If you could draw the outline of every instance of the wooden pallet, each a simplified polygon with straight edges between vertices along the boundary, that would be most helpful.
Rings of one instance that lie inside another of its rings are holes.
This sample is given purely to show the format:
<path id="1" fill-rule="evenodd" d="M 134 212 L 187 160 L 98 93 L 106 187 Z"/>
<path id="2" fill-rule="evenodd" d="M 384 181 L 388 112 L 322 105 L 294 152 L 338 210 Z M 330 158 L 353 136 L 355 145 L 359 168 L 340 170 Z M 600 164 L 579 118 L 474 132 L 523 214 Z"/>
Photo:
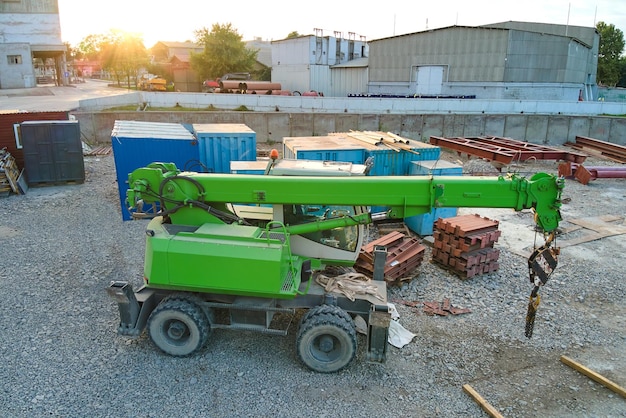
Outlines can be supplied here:
<path id="1" fill-rule="evenodd" d="M 0 193 L 7 191 L 6 186 L 8 185 L 11 191 L 16 194 L 22 194 L 18 183 L 20 173 L 15 160 L 12 155 L 4 150 L 0 154 Z"/>

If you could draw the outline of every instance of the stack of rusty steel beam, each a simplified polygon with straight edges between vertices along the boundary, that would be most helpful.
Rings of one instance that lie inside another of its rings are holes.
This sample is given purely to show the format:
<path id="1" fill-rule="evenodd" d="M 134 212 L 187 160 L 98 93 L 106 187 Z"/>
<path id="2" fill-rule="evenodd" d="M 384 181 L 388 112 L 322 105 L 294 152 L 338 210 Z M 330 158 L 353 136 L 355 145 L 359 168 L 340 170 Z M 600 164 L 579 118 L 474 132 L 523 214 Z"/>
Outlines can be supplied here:
<path id="1" fill-rule="evenodd" d="M 456 151 L 460 155 L 475 156 L 498 164 L 502 166 L 517 162 L 523 162 L 531 159 L 536 160 L 558 160 L 570 161 L 578 163 L 583 163 L 588 156 L 581 153 L 571 152 L 549 147 L 516 140 L 509 138 L 490 136 L 468 137 L 446 137 L 430 136 L 430 144 L 438 146 Z"/>
<path id="2" fill-rule="evenodd" d="M 436 221 L 433 235 L 434 241 L 432 252 L 432 261 L 446 268 L 463 279 L 469 278 L 498 270 L 499 266 L 498 262 L 500 251 L 493 247 L 502 233 L 498 228 L 500 222 L 475 214 L 463 215 L 450 218 L 440 218 Z"/>
<path id="3" fill-rule="evenodd" d="M 626 164 L 626 146 L 616 144 L 592 138 L 581 136 L 576 136 L 575 143 L 568 142 L 565 145 L 582 151 L 586 153 Z M 575 162 L 582 163 L 579 160 Z"/>
<path id="4" fill-rule="evenodd" d="M 564 162 L 559 164 L 558 171 L 559 176 L 562 176 L 566 178 L 575 179 L 586 186 L 591 181 L 600 178 L 626 178 L 626 167 L 622 166 L 583 166 L 583 165 L 570 162 Z"/>
<path id="5" fill-rule="evenodd" d="M 394 285 L 398 285 L 407 280 L 411 279 L 410 273 L 415 269 L 420 266 L 424 258 L 425 248 L 418 239 L 406 235 L 398 231 L 394 231 L 377 239 L 362 247 L 356 262 L 354 266 L 355 270 L 367 275 L 373 275 L 374 269 L 374 249 L 379 246 L 386 247 L 387 255 L 384 270 L 384 280 L 389 284 Z"/>

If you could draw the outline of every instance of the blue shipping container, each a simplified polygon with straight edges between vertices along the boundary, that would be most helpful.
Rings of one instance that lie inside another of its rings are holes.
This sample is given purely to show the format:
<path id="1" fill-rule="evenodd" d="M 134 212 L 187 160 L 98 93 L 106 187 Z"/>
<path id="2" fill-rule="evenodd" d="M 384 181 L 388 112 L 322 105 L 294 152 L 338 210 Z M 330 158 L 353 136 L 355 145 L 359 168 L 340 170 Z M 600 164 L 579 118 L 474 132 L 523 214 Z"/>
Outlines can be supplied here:
<path id="1" fill-rule="evenodd" d="M 244 124 L 214 123 L 212 124 L 193 124 L 193 131 L 199 143 L 200 160 L 205 169 L 204 171 L 216 173 L 229 173 L 231 161 L 256 161 L 256 133 Z"/>
<path id="2" fill-rule="evenodd" d="M 122 218 L 124 221 L 132 219 L 125 202 L 128 185 L 128 175 L 134 170 L 154 162 L 175 163 L 179 169 L 197 171 L 199 158 L 198 145 L 197 141 L 191 132 L 179 124 L 132 121 L 115 121 L 111 135 L 116 171 Z"/>
<path id="3" fill-rule="evenodd" d="M 302 160 L 334 161 L 339 162 L 345 162 L 357 164 L 364 164 L 366 157 L 365 148 L 360 144 L 356 144 L 350 140 L 340 136 L 314 136 L 312 137 L 285 137 L 283 140 L 283 158 L 287 159 Z"/>
<path id="4" fill-rule="evenodd" d="M 404 221 L 408 228 L 421 236 L 432 235 L 435 221 L 440 218 L 447 218 L 457 216 L 457 207 L 450 208 L 434 208 L 428 213 L 405 218 Z M 445 176 L 462 176 L 462 166 L 447 161 L 439 160 L 431 160 L 429 161 L 415 161 L 411 163 L 410 174 L 424 176 L 424 175 Z"/>

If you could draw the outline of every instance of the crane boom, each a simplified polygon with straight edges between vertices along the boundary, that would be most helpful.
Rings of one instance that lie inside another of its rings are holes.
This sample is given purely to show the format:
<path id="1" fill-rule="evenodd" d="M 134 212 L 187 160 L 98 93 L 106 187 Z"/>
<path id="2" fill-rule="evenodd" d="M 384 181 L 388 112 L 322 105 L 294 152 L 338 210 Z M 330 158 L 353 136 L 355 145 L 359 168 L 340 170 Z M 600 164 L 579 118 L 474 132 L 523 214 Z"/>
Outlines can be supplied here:
<path id="1" fill-rule="evenodd" d="M 346 177 L 274 176 L 211 174 L 179 171 L 171 164 L 156 163 L 136 170 L 129 176 L 130 188 L 127 201 L 131 210 L 136 210 L 136 202 L 141 200 L 146 203 L 160 202 L 174 224 L 197 225 L 216 220 L 207 210 L 196 210 L 199 203 L 224 210 L 227 203 L 267 205 L 284 204 L 311 204 L 389 207 L 389 217 L 398 219 L 429 212 L 436 207 L 477 207 L 523 209 L 533 209 L 536 214 L 536 221 L 541 231 L 550 232 L 557 228 L 560 220 L 561 192 L 564 185 L 563 179 L 544 173 L 538 173 L 529 178 L 517 175 L 484 177 L 450 176 L 378 176 Z"/>

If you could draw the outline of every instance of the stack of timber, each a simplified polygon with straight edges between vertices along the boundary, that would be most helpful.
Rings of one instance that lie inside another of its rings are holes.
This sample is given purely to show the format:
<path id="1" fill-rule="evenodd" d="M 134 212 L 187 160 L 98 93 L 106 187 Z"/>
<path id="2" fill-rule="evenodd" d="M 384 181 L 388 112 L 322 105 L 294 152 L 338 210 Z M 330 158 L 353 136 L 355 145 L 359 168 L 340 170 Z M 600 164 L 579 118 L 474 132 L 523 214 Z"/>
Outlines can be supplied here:
<path id="1" fill-rule="evenodd" d="M 351 131 L 347 135 L 349 137 L 366 144 L 385 147 L 397 152 L 405 151 L 410 153 L 419 154 L 419 153 L 413 149 L 409 140 L 391 132 L 369 131 Z"/>
<path id="2" fill-rule="evenodd" d="M 18 184 L 19 172 L 15 159 L 6 149 L 0 149 L 0 196 L 8 196 L 12 190 L 16 194 L 20 194 L 20 189 Z"/>
<path id="3" fill-rule="evenodd" d="M 374 271 L 374 249 L 379 246 L 384 246 L 387 251 L 387 255 L 384 270 L 384 278 L 387 283 L 393 285 L 400 285 L 403 281 L 411 279 L 410 274 L 413 270 L 420 266 L 424 258 L 425 248 L 417 238 L 409 237 L 398 231 L 394 231 L 362 247 L 354 267 L 358 271 L 364 274 L 372 276 Z"/>
<path id="4" fill-rule="evenodd" d="M 446 268 L 463 279 L 495 271 L 499 269 L 499 250 L 494 248 L 494 244 L 500 236 L 501 232 L 498 228 L 499 222 L 474 214 L 445 218 L 439 218 L 435 223 L 433 236 L 434 240 L 432 255 L 432 261 Z"/>

